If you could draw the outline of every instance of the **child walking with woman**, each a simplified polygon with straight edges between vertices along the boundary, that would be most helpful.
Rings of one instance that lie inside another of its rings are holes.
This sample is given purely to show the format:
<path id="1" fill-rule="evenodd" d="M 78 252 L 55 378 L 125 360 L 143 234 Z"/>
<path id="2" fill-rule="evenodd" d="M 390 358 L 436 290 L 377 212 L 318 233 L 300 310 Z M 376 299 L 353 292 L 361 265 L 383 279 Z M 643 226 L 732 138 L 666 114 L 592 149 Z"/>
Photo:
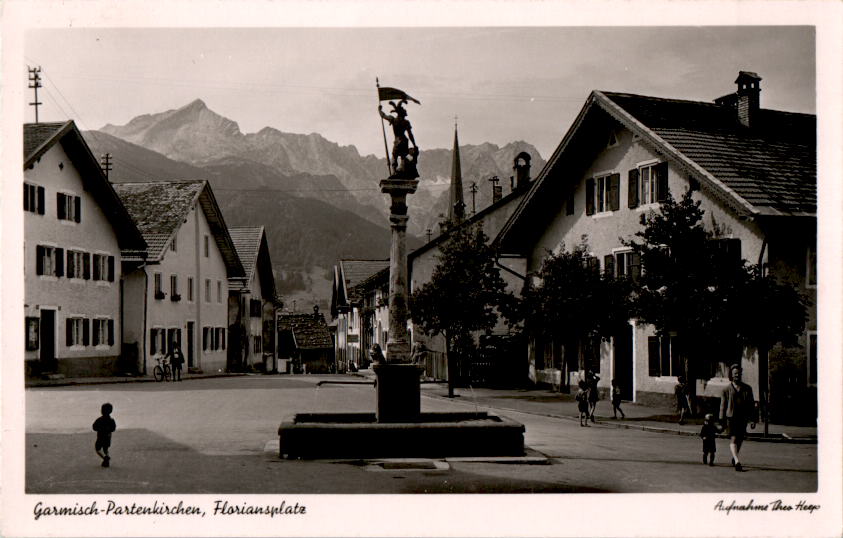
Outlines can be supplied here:
<path id="1" fill-rule="evenodd" d="M 578 408 L 580 420 L 580 426 L 585 427 L 589 426 L 588 422 L 589 418 L 589 412 L 588 389 L 586 382 L 584 380 L 580 380 L 578 385 L 579 389 L 576 394 L 575 398 L 578 404 Z"/>

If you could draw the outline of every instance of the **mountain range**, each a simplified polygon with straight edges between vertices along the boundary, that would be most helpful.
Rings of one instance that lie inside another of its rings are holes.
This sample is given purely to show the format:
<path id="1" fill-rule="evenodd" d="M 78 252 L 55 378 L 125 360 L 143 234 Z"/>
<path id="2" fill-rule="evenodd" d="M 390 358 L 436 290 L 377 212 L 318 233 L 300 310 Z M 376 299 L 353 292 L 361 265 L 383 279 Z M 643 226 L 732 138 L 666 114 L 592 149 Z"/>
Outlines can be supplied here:
<path id="1" fill-rule="evenodd" d="M 330 268 L 341 258 L 385 259 L 389 254 L 388 201 L 378 188 L 378 181 L 387 175 L 386 159 L 371 155 L 361 156 L 354 146 L 341 146 L 315 133 L 294 135 L 267 126 L 256 133 L 242 134 L 237 123 L 210 110 L 202 101 L 198 99 L 179 109 L 139 116 L 122 126 L 108 125 L 84 134 L 95 155 L 111 153 L 114 165 L 109 177 L 113 182 L 208 178 L 229 225 L 265 225 L 279 288 L 289 307 L 292 299 L 305 308 L 315 302 L 324 308 L 330 299 Z M 446 214 L 453 153 L 450 149 L 422 149 L 419 164 L 421 179 L 417 193 L 409 197 L 408 249 L 420 246 L 427 230 L 436 235 L 441 214 Z M 514 142 L 501 147 L 489 143 L 460 146 L 463 181 L 468 212 L 473 208 L 469 184 L 477 182 L 474 204 L 477 211 L 491 203 L 491 186 L 486 179 L 498 175 L 507 194 L 514 156 L 523 150 L 531 155 L 534 174 L 545 164 L 535 148 L 525 142 Z"/>

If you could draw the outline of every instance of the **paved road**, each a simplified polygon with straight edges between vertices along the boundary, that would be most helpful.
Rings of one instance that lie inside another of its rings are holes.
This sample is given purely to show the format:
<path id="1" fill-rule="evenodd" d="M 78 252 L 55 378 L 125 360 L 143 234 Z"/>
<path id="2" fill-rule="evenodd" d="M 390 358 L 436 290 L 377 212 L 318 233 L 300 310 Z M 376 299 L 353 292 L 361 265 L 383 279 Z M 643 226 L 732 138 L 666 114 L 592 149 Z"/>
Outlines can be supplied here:
<path id="1" fill-rule="evenodd" d="M 195 380 L 165 384 L 147 383 L 44 388 L 26 390 L 26 488 L 29 493 L 398 493 L 427 492 L 613 492 L 816 491 L 817 481 L 817 445 L 746 443 L 743 456 L 746 472 L 736 473 L 728 464 L 728 445 L 718 440 L 718 465 L 711 469 L 701 463 L 701 442 L 696 438 L 598 426 L 582 429 L 575 421 L 512 411 L 499 412 L 526 425 L 526 444 L 549 458 L 545 465 L 453 462 L 430 469 L 388 470 L 363 462 L 281 461 L 271 449 L 279 423 L 299 412 L 373 411 L 376 402 L 372 386 L 315 385 L 320 379 L 337 379 L 329 376 L 250 376 L 246 377 Z M 112 446 L 113 467 L 102 469 L 93 450 L 94 433 L 90 429 L 104 401 L 112 402 L 118 427 Z M 476 407 L 468 397 L 451 400 L 427 395 L 422 398 L 423 411 L 462 411 Z"/>

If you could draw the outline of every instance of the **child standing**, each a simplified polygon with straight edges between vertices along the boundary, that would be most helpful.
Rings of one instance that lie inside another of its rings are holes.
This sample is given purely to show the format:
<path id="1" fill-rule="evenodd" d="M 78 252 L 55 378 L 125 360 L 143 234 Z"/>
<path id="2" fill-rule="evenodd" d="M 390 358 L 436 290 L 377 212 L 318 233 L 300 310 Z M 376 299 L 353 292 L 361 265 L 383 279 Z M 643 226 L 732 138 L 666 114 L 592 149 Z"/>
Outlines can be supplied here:
<path id="1" fill-rule="evenodd" d="M 578 383 L 579 389 L 575 397 L 578 404 L 578 408 L 580 420 L 580 425 L 585 427 L 589 426 L 588 422 L 589 416 L 589 408 L 587 384 L 583 379 Z"/>
<path id="2" fill-rule="evenodd" d="M 619 411 L 622 419 L 626 417 L 620 407 L 621 403 L 621 390 L 616 380 L 614 378 L 611 382 L 612 388 L 612 401 L 614 416 L 615 420 Z"/>
<path id="3" fill-rule="evenodd" d="M 110 463 L 110 457 L 108 452 L 111 442 L 111 435 L 116 429 L 116 424 L 114 420 L 110 415 L 113 410 L 113 406 L 109 403 L 104 403 L 101 408 L 101 415 L 93 424 L 93 430 L 97 432 L 97 438 L 95 444 L 96 453 L 102 458 L 102 467 L 109 467 Z"/>
<path id="4" fill-rule="evenodd" d="M 704 423 L 699 434 L 703 441 L 703 463 L 713 467 L 714 464 L 714 459 L 716 451 L 716 436 L 718 432 L 718 428 L 714 421 L 714 415 L 709 413 L 704 416 Z"/>

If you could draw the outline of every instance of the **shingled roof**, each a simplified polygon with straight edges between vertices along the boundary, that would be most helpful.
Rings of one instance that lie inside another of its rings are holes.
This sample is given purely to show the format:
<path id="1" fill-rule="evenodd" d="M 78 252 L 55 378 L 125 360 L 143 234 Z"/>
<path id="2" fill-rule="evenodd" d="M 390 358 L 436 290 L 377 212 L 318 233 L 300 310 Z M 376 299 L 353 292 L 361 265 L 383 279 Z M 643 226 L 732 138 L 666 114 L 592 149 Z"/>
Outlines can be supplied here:
<path id="1" fill-rule="evenodd" d="M 297 349 L 314 349 L 333 348 L 333 340 L 329 331 L 328 327 L 322 314 L 316 313 L 309 314 L 283 314 L 278 317 L 278 328 L 279 332 L 288 331 L 292 333 Z"/>
<path id="2" fill-rule="evenodd" d="M 233 242 L 238 256 L 242 264 L 247 279 L 251 278 L 255 269 L 259 250 L 264 231 L 262 226 L 256 227 L 229 227 L 229 233 Z"/>
<path id="3" fill-rule="evenodd" d="M 340 269 L 344 279 L 344 284 L 347 295 L 347 301 L 352 302 L 360 299 L 358 285 L 362 283 L 367 279 L 377 273 L 389 267 L 389 259 L 385 260 L 340 260 Z"/>
<path id="4" fill-rule="evenodd" d="M 115 184 L 114 187 L 148 244 L 147 259 L 151 262 L 161 261 L 171 240 L 188 215 L 191 208 L 198 203 L 206 217 L 215 240 L 225 261 L 229 277 L 244 276 L 243 267 L 239 259 L 219 208 L 207 182 L 202 180 L 134 182 Z"/>
<path id="5" fill-rule="evenodd" d="M 750 206 L 752 212 L 766 214 L 815 214 L 817 201 L 816 186 L 816 118 L 812 115 L 761 109 L 754 115 L 752 129 L 741 125 L 733 108 L 713 103 L 677 100 L 609 92 L 599 92 L 598 96 L 612 102 L 656 136 L 689 160 L 698 165 Z"/>
<path id="6" fill-rule="evenodd" d="M 64 122 L 39 123 L 23 124 L 23 148 L 24 170 L 34 169 L 40 158 L 56 144 L 60 145 L 78 171 L 85 189 L 90 193 L 114 229 L 121 251 L 132 252 L 137 258 L 142 258 L 147 246 L 140 232 L 109 181 L 105 176 L 96 157 L 92 153 L 73 120 Z"/>

